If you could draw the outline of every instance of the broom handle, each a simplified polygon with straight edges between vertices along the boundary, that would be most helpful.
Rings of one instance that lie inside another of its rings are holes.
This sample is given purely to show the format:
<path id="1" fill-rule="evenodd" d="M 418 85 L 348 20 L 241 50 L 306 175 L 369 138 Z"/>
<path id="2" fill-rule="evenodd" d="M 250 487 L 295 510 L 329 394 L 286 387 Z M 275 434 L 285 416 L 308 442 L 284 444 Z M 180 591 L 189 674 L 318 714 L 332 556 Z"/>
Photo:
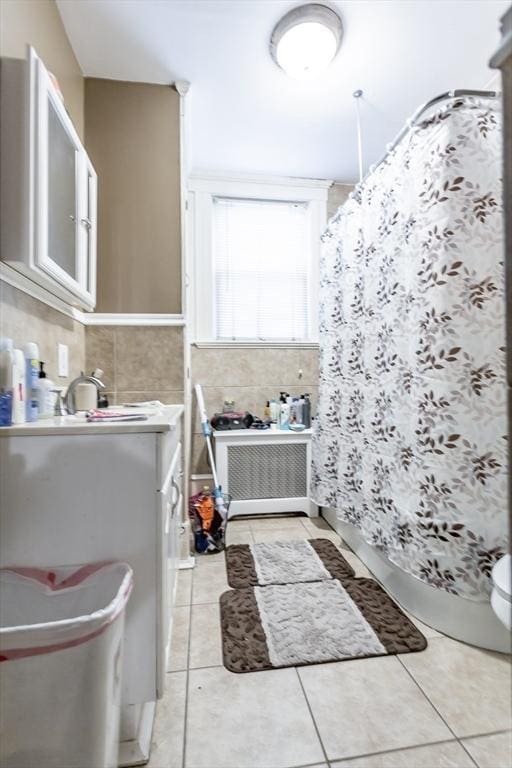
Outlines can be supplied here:
<path id="1" fill-rule="evenodd" d="M 198 382 L 195 387 L 196 396 L 204 435 L 206 440 L 208 454 L 214 482 L 215 489 L 219 487 L 218 479 L 211 442 L 211 429 L 208 420 L 201 386 Z"/>

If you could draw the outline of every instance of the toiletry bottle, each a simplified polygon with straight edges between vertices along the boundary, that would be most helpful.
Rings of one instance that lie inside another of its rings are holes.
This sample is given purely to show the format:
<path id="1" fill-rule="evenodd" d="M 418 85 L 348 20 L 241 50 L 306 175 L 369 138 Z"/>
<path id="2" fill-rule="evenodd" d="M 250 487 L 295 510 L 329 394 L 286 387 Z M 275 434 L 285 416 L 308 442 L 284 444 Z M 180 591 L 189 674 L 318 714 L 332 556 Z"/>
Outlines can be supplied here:
<path id="1" fill-rule="evenodd" d="M 303 423 L 307 429 L 311 427 L 311 404 L 310 397 L 308 393 L 304 394 L 303 415 Z"/>
<path id="2" fill-rule="evenodd" d="M 55 402 L 54 383 L 48 378 L 44 368 L 45 363 L 41 360 L 39 363 L 40 368 L 38 386 L 38 404 L 39 418 L 50 418 L 54 416 L 55 406 Z"/>
<path id="3" fill-rule="evenodd" d="M 75 398 L 74 403 L 76 411 L 89 411 L 95 409 L 97 406 L 97 388 L 94 383 L 87 381 L 77 383 L 75 390 Z"/>
<path id="4" fill-rule="evenodd" d="M 276 424 L 278 420 L 278 405 L 275 400 L 276 399 L 272 399 L 270 402 L 270 418 L 272 423 Z"/>
<path id="5" fill-rule="evenodd" d="M 301 420 L 302 415 L 301 408 L 299 402 L 299 397 L 293 397 L 291 406 L 290 411 L 290 423 L 295 424 L 302 423 Z"/>
<path id="6" fill-rule="evenodd" d="M 38 392 L 39 370 L 39 353 L 37 344 L 33 342 L 25 344 L 24 351 L 26 370 L 26 421 L 31 422 L 37 420 L 38 414 Z"/>
<path id="7" fill-rule="evenodd" d="M 298 423 L 304 424 L 304 411 L 305 399 L 304 395 L 301 395 L 298 401 Z"/>
<path id="8" fill-rule="evenodd" d="M 280 421 L 279 428 L 283 430 L 289 430 L 290 409 L 290 405 L 286 402 L 282 402 L 280 409 Z"/>
<path id="9" fill-rule="evenodd" d="M 21 349 L 13 349 L 13 372 L 12 376 L 13 390 L 12 419 L 13 424 L 23 424 L 26 420 L 26 372 L 25 357 Z"/>
<path id="10" fill-rule="evenodd" d="M 12 422 L 13 392 L 13 372 L 14 364 L 13 343 L 12 339 L 4 338 L 0 340 L 0 426 L 10 426 Z"/>
<path id="11" fill-rule="evenodd" d="M 266 422 L 271 421 L 270 401 L 267 400 L 264 408 L 263 415 L 263 420 Z"/>
<path id="12" fill-rule="evenodd" d="M 109 403 L 106 395 L 103 390 L 97 387 L 97 400 L 96 407 L 103 409 L 109 407 Z M 102 381 L 104 374 L 104 370 L 97 368 L 90 374 L 94 377 Z"/>

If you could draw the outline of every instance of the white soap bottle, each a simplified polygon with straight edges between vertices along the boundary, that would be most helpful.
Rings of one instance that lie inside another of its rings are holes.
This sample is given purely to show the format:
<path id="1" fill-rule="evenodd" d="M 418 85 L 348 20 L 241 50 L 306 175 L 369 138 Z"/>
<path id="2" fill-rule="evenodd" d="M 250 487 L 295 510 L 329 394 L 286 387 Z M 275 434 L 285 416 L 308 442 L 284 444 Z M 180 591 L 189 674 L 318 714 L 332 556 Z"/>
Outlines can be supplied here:
<path id="1" fill-rule="evenodd" d="M 54 414 L 55 399 L 54 384 L 48 377 L 44 369 L 45 363 L 40 360 L 39 365 L 40 369 L 38 383 L 38 410 L 39 418 L 51 418 Z"/>

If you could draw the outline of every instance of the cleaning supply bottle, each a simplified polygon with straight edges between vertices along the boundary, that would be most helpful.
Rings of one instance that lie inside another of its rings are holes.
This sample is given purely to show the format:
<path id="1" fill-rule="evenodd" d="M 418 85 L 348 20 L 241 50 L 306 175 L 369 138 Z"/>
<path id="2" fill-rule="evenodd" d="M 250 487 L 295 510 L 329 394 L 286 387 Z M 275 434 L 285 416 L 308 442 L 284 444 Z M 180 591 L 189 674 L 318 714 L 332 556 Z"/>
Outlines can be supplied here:
<path id="1" fill-rule="evenodd" d="M 4 338 L 0 340 L 0 426 L 10 426 L 12 422 L 13 392 L 13 372 L 14 364 L 13 343 L 12 339 Z"/>
<path id="2" fill-rule="evenodd" d="M 45 363 L 41 360 L 39 363 L 40 369 L 38 383 L 38 412 L 39 418 L 49 418 L 54 416 L 55 406 L 55 402 L 54 383 L 48 378 L 44 368 Z"/>
<path id="3" fill-rule="evenodd" d="M 24 351 L 26 370 L 26 421 L 31 422 L 36 421 L 38 417 L 38 392 L 39 370 L 39 352 L 37 344 L 33 342 L 29 342 L 24 346 Z"/>
<path id="4" fill-rule="evenodd" d="M 302 409 L 300 405 L 299 398 L 297 397 L 292 397 L 292 403 L 290 409 L 290 424 L 297 424 L 302 423 Z"/>
<path id="5" fill-rule="evenodd" d="M 279 428 L 283 430 L 289 430 L 290 410 L 290 405 L 286 402 L 282 402 L 280 408 L 280 417 Z"/>
<path id="6" fill-rule="evenodd" d="M 12 382 L 13 388 L 12 419 L 12 424 L 23 424 L 26 420 L 26 372 L 25 357 L 21 349 L 13 349 L 13 356 Z"/>
<path id="7" fill-rule="evenodd" d="M 299 412 L 299 423 L 303 424 L 304 422 L 304 411 L 305 399 L 304 395 L 301 395 L 298 402 Z"/>
<path id="8" fill-rule="evenodd" d="M 303 415 L 303 423 L 307 429 L 311 427 L 311 403 L 309 393 L 304 394 Z"/>

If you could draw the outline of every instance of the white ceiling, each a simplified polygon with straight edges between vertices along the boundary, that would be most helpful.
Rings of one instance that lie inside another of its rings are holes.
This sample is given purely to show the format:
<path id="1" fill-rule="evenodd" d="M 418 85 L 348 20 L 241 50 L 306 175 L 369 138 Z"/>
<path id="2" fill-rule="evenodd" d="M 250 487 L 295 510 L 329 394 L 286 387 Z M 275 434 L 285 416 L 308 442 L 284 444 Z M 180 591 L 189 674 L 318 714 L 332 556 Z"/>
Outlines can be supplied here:
<path id="1" fill-rule="evenodd" d="M 439 93 L 454 88 L 484 88 L 495 73 L 486 66 L 499 41 L 499 19 L 509 5 L 508 0 L 339 0 L 329 4 L 340 13 L 345 29 L 340 52 L 328 71 L 314 82 L 297 82 L 286 76 L 271 60 L 267 45 L 274 25 L 289 8 L 302 4 L 280 0 L 56 0 L 70 40 L 85 76 L 160 83 L 183 79 L 191 81 L 189 101 L 190 125 L 188 141 L 191 168 L 199 170 L 272 174 L 354 181 L 357 175 L 355 107 L 352 93 L 357 87 L 365 90 L 362 105 L 364 167 L 375 161 L 417 106 Z"/>

